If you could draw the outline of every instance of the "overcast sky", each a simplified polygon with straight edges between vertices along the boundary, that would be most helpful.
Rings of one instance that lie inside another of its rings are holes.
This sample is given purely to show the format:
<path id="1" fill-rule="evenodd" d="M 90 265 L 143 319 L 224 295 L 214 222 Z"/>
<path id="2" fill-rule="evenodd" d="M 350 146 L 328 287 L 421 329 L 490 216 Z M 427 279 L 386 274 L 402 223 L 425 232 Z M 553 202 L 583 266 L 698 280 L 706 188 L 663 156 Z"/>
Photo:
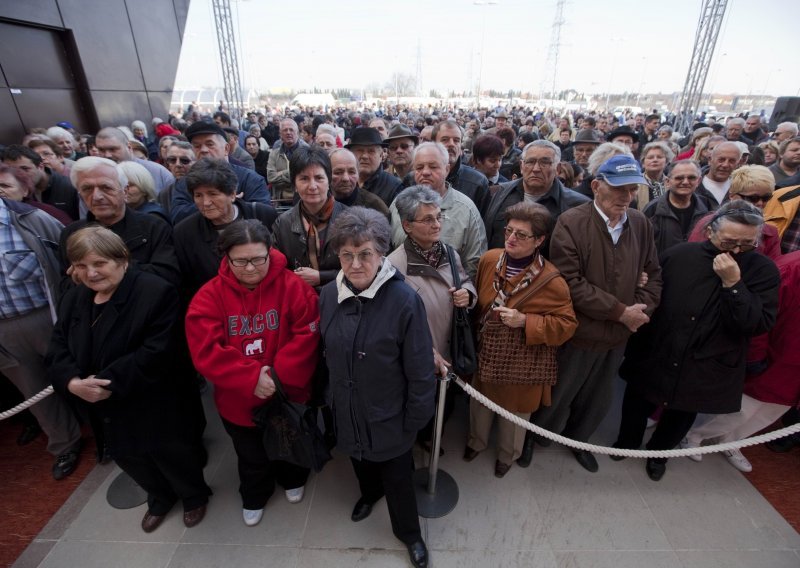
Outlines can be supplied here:
<path id="1" fill-rule="evenodd" d="M 544 77 L 547 91 L 553 79 L 545 70 L 556 6 L 556 0 L 362 0 L 316 1 L 231 0 L 243 86 L 263 91 L 352 88 L 388 83 L 394 72 L 416 75 L 419 45 L 424 90 L 463 91 L 476 84 L 480 74 L 482 89 L 541 91 Z M 570 0 L 565 4 L 556 83 L 557 90 L 572 88 L 586 93 L 682 91 L 689 65 L 702 0 Z M 797 24 L 800 20 L 800 0 L 729 0 L 705 90 L 744 95 L 800 95 Z M 175 85 L 176 90 L 222 85 L 211 0 L 191 0 L 184 42 Z"/>

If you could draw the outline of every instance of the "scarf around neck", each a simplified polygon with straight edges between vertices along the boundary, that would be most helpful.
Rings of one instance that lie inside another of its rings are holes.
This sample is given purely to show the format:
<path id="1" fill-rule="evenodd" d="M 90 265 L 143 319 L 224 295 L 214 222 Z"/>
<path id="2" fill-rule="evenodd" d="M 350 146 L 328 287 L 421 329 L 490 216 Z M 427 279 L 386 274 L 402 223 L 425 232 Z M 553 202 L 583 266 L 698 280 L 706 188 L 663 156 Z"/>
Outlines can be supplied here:
<path id="1" fill-rule="evenodd" d="M 319 255 L 324 243 L 320 242 L 319 231 L 326 226 L 332 215 L 334 204 L 334 200 L 333 196 L 329 194 L 325 203 L 318 213 L 314 214 L 309 212 L 302 201 L 300 203 L 300 212 L 303 219 L 308 223 L 307 236 L 307 252 L 310 263 L 313 269 L 319 270 L 320 260 Z"/>

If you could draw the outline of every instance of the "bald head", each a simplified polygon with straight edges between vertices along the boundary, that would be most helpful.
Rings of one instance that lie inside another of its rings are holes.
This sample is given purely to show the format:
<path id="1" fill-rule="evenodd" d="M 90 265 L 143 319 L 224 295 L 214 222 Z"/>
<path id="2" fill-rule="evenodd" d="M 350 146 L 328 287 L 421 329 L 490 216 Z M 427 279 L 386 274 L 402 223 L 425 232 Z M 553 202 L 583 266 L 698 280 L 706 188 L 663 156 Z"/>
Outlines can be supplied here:
<path id="1" fill-rule="evenodd" d="M 107 127 L 100 130 L 96 136 L 96 148 L 102 157 L 109 159 L 117 163 L 125 161 L 129 161 L 133 159 L 132 155 L 129 149 L 127 136 L 117 128 L 111 127 Z"/>

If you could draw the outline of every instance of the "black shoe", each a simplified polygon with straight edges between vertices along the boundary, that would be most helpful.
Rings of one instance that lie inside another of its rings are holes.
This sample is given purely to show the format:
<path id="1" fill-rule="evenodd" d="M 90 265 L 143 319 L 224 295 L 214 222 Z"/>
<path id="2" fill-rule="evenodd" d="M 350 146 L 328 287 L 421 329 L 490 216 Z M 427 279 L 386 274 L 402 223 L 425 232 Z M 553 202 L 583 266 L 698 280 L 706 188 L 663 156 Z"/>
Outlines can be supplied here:
<path id="1" fill-rule="evenodd" d="M 408 545 L 407 547 L 412 565 L 416 568 L 424 568 L 428 566 L 428 552 L 425 543 L 421 540 Z"/>
<path id="2" fill-rule="evenodd" d="M 625 457 L 627 456 L 615 455 L 609 455 L 609 458 L 614 461 L 621 461 L 627 458 Z M 611 446 L 614 448 L 621 449 L 617 444 L 618 443 L 615 443 Z"/>
<path id="3" fill-rule="evenodd" d="M 495 477 L 500 478 L 504 477 L 507 474 L 512 465 L 503 463 L 497 460 L 495 464 L 495 468 L 494 473 Z"/>
<path id="4" fill-rule="evenodd" d="M 38 437 L 42 432 L 42 430 L 38 423 L 33 424 L 24 426 L 23 430 L 19 435 L 16 441 L 17 445 L 24 446 L 30 443 Z"/>
<path id="5" fill-rule="evenodd" d="M 463 456 L 464 461 L 469 462 L 473 461 L 480 453 L 472 448 L 466 445 Z"/>
<path id="6" fill-rule="evenodd" d="M 653 458 L 648 458 L 646 464 L 646 471 L 649 478 L 654 481 L 658 481 L 662 478 L 665 473 L 666 469 L 666 463 L 655 462 Z"/>
<path id="7" fill-rule="evenodd" d="M 521 456 L 515 461 L 520 467 L 525 468 L 529 467 L 532 460 L 534 449 L 534 444 L 535 442 L 533 434 L 529 432 L 526 434 Z"/>
<path id="8" fill-rule="evenodd" d="M 590 452 L 586 451 L 581 451 L 573 450 L 573 453 L 576 459 L 581 466 L 588 471 L 594 473 L 599 470 L 599 466 L 594 456 Z"/>
<path id="9" fill-rule="evenodd" d="M 795 435 L 791 435 L 768 442 L 765 444 L 767 448 L 776 453 L 783 453 L 791 451 L 799 443 Z"/>
<path id="10" fill-rule="evenodd" d="M 365 519 L 371 514 L 374 503 L 370 502 L 361 497 L 357 502 L 353 510 L 351 516 L 351 520 L 356 523 Z"/>
<path id="11" fill-rule="evenodd" d="M 537 435 L 533 435 L 535 440 L 537 444 L 543 447 L 548 447 L 552 444 L 552 440 L 543 436 Z"/>
<path id="12" fill-rule="evenodd" d="M 79 448 L 68 452 L 57 457 L 52 469 L 52 473 L 55 480 L 60 480 L 73 473 L 77 466 L 79 459 Z"/>

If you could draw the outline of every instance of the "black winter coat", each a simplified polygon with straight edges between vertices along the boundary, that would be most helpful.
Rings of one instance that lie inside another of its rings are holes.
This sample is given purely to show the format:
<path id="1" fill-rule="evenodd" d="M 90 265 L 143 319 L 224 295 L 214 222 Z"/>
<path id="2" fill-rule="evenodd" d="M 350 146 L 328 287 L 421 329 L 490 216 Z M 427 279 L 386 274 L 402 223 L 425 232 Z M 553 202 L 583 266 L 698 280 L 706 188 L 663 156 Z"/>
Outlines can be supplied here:
<path id="1" fill-rule="evenodd" d="M 368 191 L 372 193 L 383 200 L 388 208 L 396 196 L 403 188 L 403 182 L 398 178 L 386 172 L 380 166 L 377 171 L 368 179 L 363 184 L 360 189 Z"/>
<path id="2" fill-rule="evenodd" d="M 320 326 L 330 378 L 329 403 L 334 414 L 338 449 L 351 457 L 373 461 L 385 461 L 403 454 L 412 447 L 418 430 L 425 426 L 433 414 L 435 387 L 432 342 L 423 303 L 418 294 L 405 283 L 402 274 L 396 273 L 378 289 L 373 299 L 352 296 L 339 303 L 337 285 L 334 281 L 323 287 L 320 298 Z"/>
<path id="3" fill-rule="evenodd" d="M 678 218 L 672 210 L 668 202 L 669 196 L 669 190 L 664 195 L 648 203 L 642 212 L 650 221 L 653 226 L 656 249 L 660 255 L 669 248 L 675 245 L 686 242 L 693 228 L 699 220 L 709 212 L 705 202 L 694 195 L 691 196 L 693 210 L 691 223 L 687 234 L 683 235 L 681 224 Z"/>
<path id="4" fill-rule="evenodd" d="M 778 301 L 779 273 L 773 261 L 755 251 L 735 255 L 741 271 L 741 281 L 726 290 L 712 268 L 712 261 L 720 252 L 710 241 L 677 245 L 666 251 L 661 258 L 663 285 L 660 304 L 651 321 L 630 337 L 620 375 L 633 389 L 650 402 L 683 411 L 719 414 L 737 412 L 740 408 L 745 376 L 746 352 L 749 338 L 766 332 L 775 324 Z"/>
<path id="5" fill-rule="evenodd" d="M 488 180 L 482 173 L 471 167 L 461 163 L 460 157 L 448 175 L 446 181 L 450 183 L 455 189 L 471 199 L 482 216 L 485 214 L 490 202 L 492 196 L 488 189 L 489 185 Z"/>

